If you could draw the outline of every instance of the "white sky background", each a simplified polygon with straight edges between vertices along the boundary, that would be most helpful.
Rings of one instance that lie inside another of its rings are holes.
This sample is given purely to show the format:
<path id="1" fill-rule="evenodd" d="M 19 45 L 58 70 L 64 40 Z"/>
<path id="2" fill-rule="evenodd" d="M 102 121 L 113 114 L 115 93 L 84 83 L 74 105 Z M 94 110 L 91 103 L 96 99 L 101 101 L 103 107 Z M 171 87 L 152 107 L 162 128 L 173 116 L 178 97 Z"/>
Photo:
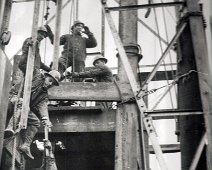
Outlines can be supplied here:
<path id="1" fill-rule="evenodd" d="M 12 37 L 9 45 L 6 46 L 6 52 L 10 59 L 22 46 L 22 44 L 27 37 L 30 37 L 32 28 L 33 8 L 33 2 L 28 2 L 26 3 L 14 3 L 13 5 L 9 29 L 12 33 Z M 94 34 L 97 40 L 98 44 L 97 48 L 90 49 L 86 52 L 101 52 L 101 6 L 98 0 L 81 0 L 79 3 L 79 20 L 85 23 Z M 138 43 L 142 49 L 143 58 L 139 64 L 144 65 L 155 64 L 161 56 L 161 51 L 159 41 L 155 36 L 142 25 L 138 22 Z M 159 121 L 154 121 L 158 136 L 161 144 L 169 144 L 178 143 L 175 134 L 174 136 L 175 128 L 175 120 L 161 120 Z M 106 21 L 105 56 L 108 60 L 108 66 L 117 68 L 116 47 Z M 169 43 L 175 33 L 175 28 L 176 24 L 175 17 L 174 8 L 170 7 L 164 9 L 167 25 L 168 39 Z M 69 33 L 70 27 L 70 12 L 71 6 L 69 5 L 62 11 L 61 31 L 61 35 Z M 52 46 L 47 38 L 46 57 L 44 60 L 45 46 L 45 41 L 42 41 L 41 46 L 41 51 L 42 61 L 44 61 L 48 66 L 53 59 L 53 44 Z M 170 169 L 175 170 L 180 170 L 180 153 L 175 154 L 165 154 L 165 158 Z M 139 18 L 157 32 L 155 21 L 154 10 L 152 9 L 150 16 L 146 20 L 144 17 L 146 10 L 139 10 Z M 156 14 L 159 26 L 160 35 L 165 39 L 166 39 L 162 8 L 156 10 Z M 151 108 L 157 100 L 163 93 L 165 89 L 161 89 L 156 93 L 149 95 L 148 99 L 149 101 L 149 108 Z M 168 94 L 167 97 L 160 103 L 156 109 L 172 109 L 171 99 Z M 148 89 L 158 88 L 166 84 L 165 80 L 160 82 L 150 82 Z M 151 154 L 151 166 L 152 170 L 159 170 L 155 156 Z M 170 58 L 172 58 L 172 62 L 176 63 L 176 56 L 173 51 L 166 58 L 166 63 L 171 63 Z M 55 14 L 56 5 L 50 1 L 50 17 Z M 111 12 L 117 26 L 118 24 L 118 12 Z M 92 66 L 92 57 L 87 57 L 86 66 Z M 172 97 L 174 105 L 176 109 L 176 98 L 174 90 L 172 90 Z M 108 0 L 108 6 L 117 6 L 117 3 L 112 0 Z M 152 71 L 150 67 L 146 68 L 142 67 L 139 71 Z M 54 32 L 55 19 L 49 24 Z M 147 3 L 147 0 L 139 0 L 139 4 L 143 4 Z M 163 43 L 162 47 L 164 52 L 166 47 Z M 210 11 L 209 5 L 206 5 L 208 11 Z M 154 0 L 154 2 L 161 2 L 161 0 Z M 208 36 L 211 36 L 210 32 L 206 32 Z M 209 2 L 205 0 L 203 0 L 204 4 Z M 42 14 L 43 9 L 41 7 L 40 13 Z M 159 70 L 165 70 L 162 66 Z M 166 67 L 166 70 L 170 70 L 170 67 Z M 171 2 L 166 0 L 162 2 Z M 62 1 L 66 3 L 66 0 Z"/>

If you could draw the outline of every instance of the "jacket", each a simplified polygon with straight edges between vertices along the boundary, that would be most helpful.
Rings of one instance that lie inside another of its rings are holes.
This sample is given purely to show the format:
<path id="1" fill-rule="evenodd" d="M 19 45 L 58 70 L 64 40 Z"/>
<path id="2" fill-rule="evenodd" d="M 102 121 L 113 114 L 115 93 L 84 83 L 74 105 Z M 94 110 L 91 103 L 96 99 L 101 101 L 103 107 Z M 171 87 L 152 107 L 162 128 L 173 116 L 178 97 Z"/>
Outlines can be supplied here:
<path id="1" fill-rule="evenodd" d="M 48 100 L 48 91 L 47 89 L 43 87 L 45 80 L 45 76 L 39 72 L 37 72 L 33 77 L 31 91 L 30 106 L 30 110 L 32 111 L 38 116 L 42 118 L 43 117 L 48 117 L 48 110 L 47 106 Z M 40 105 L 41 101 L 43 103 Z"/>
<path id="2" fill-rule="evenodd" d="M 25 75 L 27 62 L 28 57 L 28 53 L 30 45 L 29 43 L 28 43 L 31 38 L 32 40 L 31 36 L 30 38 L 27 38 L 24 42 L 22 48 L 22 54 L 21 58 L 19 62 L 19 66 L 20 70 L 22 70 Z M 51 69 L 41 61 L 40 50 L 39 48 L 40 42 L 37 41 L 36 43 L 35 56 L 34 65 L 34 69 L 42 69 L 48 72 L 52 70 Z"/>
<path id="3" fill-rule="evenodd" d="M 87 34 L 88 38 L 83 37 L 79 34 L 66 34 L 61 36 L 60 39 L 60 45 L 63 45 L 63 48 L 62 55 L 67 55 L 67 53 L 69 57 L 73 58 L 73 54 L 75 58 L 75 60 L 79 61 L 83 61 L 84 63 L 86 56 L 86 48 L 92 48 L 97 46 L 97 42 L 95 38 L 91 32 L 90 32 Z"/>
<path id="4" fill-rule="evenodd" d="M 88 71 L 83 72 L 79 72 L 79 77 L 82 78 L 90 77 L 95 78 L 96 82 L 111 82 L 113 81 L 113 77 L 111 69 L 107 66 L 105 65 L 101 65 L 103 66 L 96 66 Z"/>

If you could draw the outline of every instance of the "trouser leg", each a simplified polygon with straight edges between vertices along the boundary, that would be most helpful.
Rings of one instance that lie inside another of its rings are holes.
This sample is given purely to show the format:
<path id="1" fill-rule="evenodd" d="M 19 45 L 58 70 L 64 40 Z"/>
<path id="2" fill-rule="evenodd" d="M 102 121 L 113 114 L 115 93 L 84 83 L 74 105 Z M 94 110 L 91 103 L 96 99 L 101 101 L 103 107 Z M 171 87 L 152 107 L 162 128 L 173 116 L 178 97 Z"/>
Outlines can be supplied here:
<path id="1" fill-rule="evenodd" d="M 30 148 L 31 142 L 32 144 L 33 139 L 36 134 L 38 130 L 38 127 L 30 125 L 28 125 L 24 136 L 24 143 L 20 146 L 19 147 L 19 151 L 29 158 L 34 159 L 34 158 L 31 153 Z"/>
<path id="2" fill-rule="evenodd" d="M 37 132 L 40 125 L 40 121 L 36 115 L 32 112 L 30 112 L 28 116 L 28 121 L 27 128 L 24 134 L 23 139 L 24 143 L 20 146 L 19 147 L 19 151 L 23 153 L 23 154 L 29 158 L 34 159 L 34 158 L 31 153 L 30 148 L 31 142 L 32 144 L 33 139 Z"/>

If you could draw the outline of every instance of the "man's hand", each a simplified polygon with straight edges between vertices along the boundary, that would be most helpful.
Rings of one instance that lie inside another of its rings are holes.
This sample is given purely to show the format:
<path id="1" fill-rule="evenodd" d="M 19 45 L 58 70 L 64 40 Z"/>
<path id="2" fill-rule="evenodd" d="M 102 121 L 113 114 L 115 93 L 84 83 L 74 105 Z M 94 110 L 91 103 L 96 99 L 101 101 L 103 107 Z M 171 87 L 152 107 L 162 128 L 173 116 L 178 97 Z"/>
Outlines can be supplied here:
<path id="1" fill-rule="evenodd" d="M 79 77 L 79 73 L 77 72 L 72 72 L 72 77 L 74 78 L 78 78 Z"/>
<path id="2" fill-rule="evenodd" d="M 88 35 L 86 33 L 82 32 L 81 35 L 81 37 L 88 38 Z"/>
<path id="3" fill-rule="evenodd" d="M 34 45 L 33 44 L 33 40 L 30 38 L 28 39 L 27 40 L 27 44 L 30 46 Z"/>
<path id="4" fill-rule="evenodd" d="M 44 25 L 44 26 L 47 30 L 47 35 L 49 38 L 52 44 L 53 44 L 54 36 L 52 31 L 49 25 Z"/>
<path id="5" fill-rule="evenodd" d="M 89 28 L 86 26 L 84 26 L 84 32 L 85 34 L 89 34 L 90 32 Z"/>
<path id="6" fill-rule="evenodd" d="M 44 141 L 44 147 L 48 149 L 52 150 L 52 146 L 50 141 L 46 139 L 42 140 Z"/>
<path id="7" fill-rule="evenodd" d="M 79 73 L 77 72 L 71 72 L 67 71 L 66 74 L 67 78 L 68 77 L 78 78 L 79 77 Z"/>
<path id="8" fill-rule="evenodd" d="M 14 104 L 15 104 L 16 101 L 18 101 L 18 99 L 17 95 L 13 95 L 11 99 L 10 100 L 11 103 Z"/>
<path id="9" fill-rule="evenodd" d="M 49 119 L 48 117 L 42 117 L 41 122 L 43 126 L 51 127 L 52 125 L 52 124 Z"/>

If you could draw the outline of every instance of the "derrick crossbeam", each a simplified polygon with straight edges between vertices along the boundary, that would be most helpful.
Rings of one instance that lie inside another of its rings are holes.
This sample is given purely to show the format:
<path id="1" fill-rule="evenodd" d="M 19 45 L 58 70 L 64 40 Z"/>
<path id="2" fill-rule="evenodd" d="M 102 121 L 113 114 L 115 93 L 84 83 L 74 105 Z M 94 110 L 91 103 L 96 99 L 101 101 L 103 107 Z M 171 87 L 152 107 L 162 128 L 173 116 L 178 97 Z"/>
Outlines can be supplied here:
<path id="1" fill-rule="evenodd" d="M 105 10 L 113 11 L 117 11 L 130 10 L 144 9 L 149 8 L 154 8 L 163 7 L 176 6 L 185 4 L 182 2 L 169 2 L 167 3 L 156 3 L 152 4 L 136 5 L 125 6 L 113 7 L 106 7 Z"/>
<path id="2" fill-rule="evenodd" d="M 148 111 L 144 112 L 155 119 L 172 119 L 177 117 L 175 116 L 187 116 L 198 115 L 202 115 L 203 113 L 202 111 L 198 110 L 181 110 L 170 109 L 166 110 L 162 110 Z"/>

